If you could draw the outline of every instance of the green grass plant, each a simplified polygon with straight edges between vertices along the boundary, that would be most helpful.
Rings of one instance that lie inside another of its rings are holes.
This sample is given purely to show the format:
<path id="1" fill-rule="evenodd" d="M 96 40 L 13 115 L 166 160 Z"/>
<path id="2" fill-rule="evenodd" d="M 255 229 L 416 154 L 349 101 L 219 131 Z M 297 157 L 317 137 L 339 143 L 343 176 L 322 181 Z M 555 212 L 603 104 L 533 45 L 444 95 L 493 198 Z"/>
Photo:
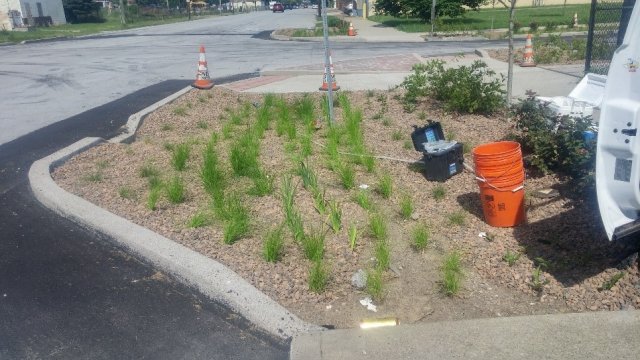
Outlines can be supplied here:
<path id="1" fill-rule="evenodd" d="M 374 238 L 380 241 L 387 239 L 388 233 L 387 224 L 384 218 L 381 214 L 377 213 L 372 213 L 369 218 L 369 229 L 373 238 Z"/>
<path id="2" fill-rule="evenodd" d="M 284 247 L 283 230 L 281 226 L 270 230 L 266 235 L 265 240 L 263 244 L 263 258 L 268 262 L 277 262 L 281 258 Z"/>
<path id="3" fill-rule="evenodd" d="M 147 199 L 147 208 L 153 211 L 157 209 L 157 204 L 160 198 L 161 192 L 161 188 L 157 186 L 156 187 L 152 187 L 149 192 Z"/>
<path id="4" fill-rule="evenodd" d="M 457 251 L 453 251 L 445 256 L 442 267 L 442 277 L 441 288 L 444 294 L 448 296 L 455 296 L 460 290 L 463 273 L 462 274 L 461 259 L 460 255 Z"/>
<path id="5" fill-rule="evenodd" d="M 126 199 L 130 200 L 135 198 L 135 192 L 132 188 L 127 186 L 123 186 L 118 189 L 119 196 L 124 199 Z"/>
<path id="6" fill-rule="evenodd" d="M 309 272 L 309 280 L 308 278 L 309 285 L 309 289 L 313 292 L 319 293 L 323 292 L 327 285 L 328 281 L 328 275 L 327 271 L 324 266 L 322 260 L 316 260 L 312 265 Z"/>
<path id="7" fill-rule="evenodd" d="M 374 245 L 374 250 L 376 262 L 376 268 L 380 270 L 388 270 L 390 263 L 390 252 L 389 245 L 387 241 L 383 239 L 378 239 Z"/>
<path id="8" fill-rule="evenodd" d="M 189 158 L 191 150 L 190 145 L 186 143 L 179 144 L 174 146 L 172 154 L 172 164 L 175 170 L 182 171 L 186 168 L 186 164 Z"/>
<path id="9" fill-rule="evenodd" d="M 185 198 L 185 192 L 186 192 L 183 180 L 179 176 L 175 176 L 166 186 L 166 191 L 168 200 L 172 203 L 176 204 L 184 202 Z"/>
<path id="10" fill-rule="evenodd" d="M 206 226 L 210 223 L 209 216 L 206 212 L 198 212 L 192 216 L 187 225 L 190 228 L 198 228 Z"/>
<path id="11" fill-rule="evenodd" d="M 251 177 L 255 175 L 259 172 L 259 140 L 256 136 L 256 133 L 252 131 L 248 131 L 237 140 L 237 141 L 232 144 L 230 152 L 230 161 L 234 174 L 241 176 Z"/>
<path id="12" fill-rule="evenodd" d="M 424 224 L 418 224 L 413 230 L 412 236 L 413 242 L 412 244 L 415 250 L 419 251 L 423 250 L 428 246 L 429 242 L 429 227 Z"/>
<path id="13" fill-rule="evenodd" d="M 463 226 L 465 223 L 466 214 L 462 211 L 457 211 L 449 214 L 448 215 L 448 220 L 451 225 Z"/>
<path id="14" fill-rule="evenodd" d="M 103 176 L 102 172 L 98 170 L 90 173 L 84 176 L 83 179 L 88 182 L 100 182 L 103 180 Z"/>
<path id="15" fill-rule="evenodd" d="M 522 255 L 518 252 L 512 252 L 509 250 L 507 250 L 503 256 L 502 258 L 509 266 L 513 266 L 517 261 L 520 257 Z"/>
<path id="16" fill-rule="evenodd" d="M 313 261 L 317 261 L 322 259 L 324 254 L 324 250 L 325 234 L 322 229 L 312 229 L 307 236 L 304 236 L 301 244 L 302 246 L 303 252 L 306 258 Z"/>
<path id="17" fill-rule="evenodd" d="M 317 177 L 314 171 L 304 162 L 300 162 L 298 169 L 298 175 L 301 176 L 303 187 L 309 191 L 313 191 L 314 189 L 318 189 L 318 182 Z"/>
<path id="18" fill-rule="evenodd" d="M 442 185 L 438 184 L 432 189 L 431 194 L 433 198 L 437 201 L 443 200 L 445 198 L 446 194 L 446 188 Z"/>
<path id="19" fill-rule="evenodd" d="M 413 213 L 414 209 L 414 206 L 413 201 L 410 195 L 409 194 L 405 194 L 401 197 L 400 204 L 400 213 L 403 219 L 409 219 Z"/>
<path id="20" fill-rule="evenodd" d="M 392 140 L 396 141 L 401 140 L 404 136 L 402 132 L 398 130 L 394 130 L 392 134 Z"/>
<path id="21" fill-rule="evenodd" d="M 361 207 L 365 210 L 371 210 L 373 207 L 373 203 L 371 199 L 369 194 L 370 194 L 368 190 L 362 189 L 361 189 L 355 194 L 354 198 L 355 202 Z"/>
<path id="22" fill-rule="evenodd" d="M 342 209 L 340 204 L 336 201 L 329 201 L 329 222 L 332 229 L 334 233 L 338 233 L 342 227 Z"/>
<path id="23" fill-rule="evenodd" d="M 357 245 L 358 231 L 357 227 L 355 224 L 351 224 L 348 231 L 349 245 L 351 250 L 354 251 Z"/>
<path id="24" fill-rule="evenodd" d="M 610 279 L 604 282 L 602 286 L 597 289 L 600 291 L 606 291 L 611 290 L 616 283 L 624 276 L 624 272 L 619 272 L 615 274 L 614 274 Z"/>
<path id="25" fill-rule="evenodd" d="M 386 174 L 384 174 L 378 179 L 377 190 L 378 192 L 383 198 L 388 199 L 392 195 L 393 191 L 393 181 L 390 175 Z"/>
<path id="26" fill-rule="evenodd" d="M 179 106 L 180 107 L 176 107 L 173 111 L 173 114 L 179 116 L 184 116 L 188 115 L 187 110 L 186 108 Z"/>
<path id="27" fill-rule="evenodd" d="M 161 125 L 161 130 L 164 131 L 170 131 L 174 129 L 174 127 L 173 125 L 168 123 L 165 123 Z"/>
<path id="28" fill-rule="evenodd" d="M 207 122 L 203 121 L 198 121 L 197 124 L 196 124 L 198 128 L 203 129 L 207 129 L 209 125 L 208 124 Z"/>
<path id="29" fill-rule="evenodd" d="M 263 171 L 259 171 L 257 174 L 252 177 L 253 187 L 249 191 L 250 195 L 258 196 L 262 196 L 271 195 L 274 191 L 274 182 L 273 177 L 267 174 Z"/>
<path id="30" fill-rule="evenodd" d="M 411 141 L 407 140 L 406 139 L 403 143 L 403 148 L 407 150 L 411 150 L 413 147 L 413 145 Z"/>
<path id="31" fill-rule="evenodd" d="M 340 179 L 342 186 L 347 190 L 351 189 L 355 187 L 355 171 L 351 164 L 347 162 L 341 162 L 337 167 L 337 173 Z"/>
<path id="32" fill-rule="evenodd" d="M 383 271 L 379 269 L 375 269 L 367 272 L 366 287 L 366 292 L 371 296 L 373 300 L 378 301 L 383 300 L 384 296 L 384 292 Z"/>
<path id="33" fill-rule="evenodd" d="M 326 214 L 328 201 L 326 199 L 326 191 L 324 190 L 320 190 L 319 188 L 313 191 L 312 190 L 312 195 L 314 202 L 314 207 L 318 213 L 322 215 Z"/>
<path id="34" fill-rule="evenodd" d="M 204 187 L 207 193 L 213 196 L 217 194 L 219 196 L 222 194 L 226 185 L 224 171 L 222 168 L 216 149 L 214 141 L 210 141 L 206 146 L 203 152 L 203 163 L 199 173 Z"/>

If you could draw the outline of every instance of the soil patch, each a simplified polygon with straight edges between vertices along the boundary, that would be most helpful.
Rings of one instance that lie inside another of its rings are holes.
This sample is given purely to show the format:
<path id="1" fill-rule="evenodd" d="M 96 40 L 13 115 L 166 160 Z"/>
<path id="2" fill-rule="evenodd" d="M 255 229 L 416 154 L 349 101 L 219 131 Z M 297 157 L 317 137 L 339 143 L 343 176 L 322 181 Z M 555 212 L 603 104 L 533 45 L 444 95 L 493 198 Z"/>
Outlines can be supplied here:
<path id="1" fill-rule="evenodd" d="M 377 159 L 374 172 L 368 172 L 360 165 L 356 166 L 356 188 L 346 191 L 328 164 L 324 147 L 329 126 L 325 123 L 315 132 L 308 164 L 317 174 L 327 198 L 338 202 L 342 208 L 342 229 L 336 233 L 327 229 L 325 244 L 325 263 L 331 276 L 326 290 L 318 294 L 308 290 L 308 273 L 311 265 L 286 229 L 284 256 L 278 263 L 268 263 L 262 257 L 263 241 L 268 230 L 284 221 L 283 208 L 279 190 L 284 174 L 295 174 L 297 163 L 291 159 L 296 152 L 287 147 L 286 135 L 278 136 L 273 121 L 260 143 L 260 165 L 274 179 L 276 192 L 260 198 L 246 194 L 251 182 L 243 177 L 229 177 L 233 190 L 241 191 L 251 214 L 250 234 L 231 245 L 223 244 L 221 222 L 212 217 L 206 226 L 195 228 L 187 226 L 195 214 L 209 212 L 211 201 L 198 175 L 203 161 L 202 151 L 214 132 L 220 137 L 217 145 L 221 163 L 229 168 L 229 143 L 242 134 L 255 120 L 257 110 L 264 102 L 263 95 L 238 93 L 219 87 L 207 91 L 193 91 L 146 117 L 133 144 L 103 144 L 78 155 L 53 172 L 54 179 L 63 188 L 117 214 L 167 237 L 224 264 L 304 320 L 321 325 L 331 325 L 341 328 L 355 327 L 362 318 L 396 316 L 401 323 L 592 310 L 615 310 L 640 306 L 640 280 L 635 249 L 608 242 L 601 227 L 596 201 L 591 197 L 575 199 L 570 188 L 554 175 L 540 176 L 528 169 L 527 190 L 527 222 L 515 228 L 493 228 L 484 223 L 476 181 L 470 172 L 459 174 L 442 183 L 430 182 L 405 162 Z M 405 113 L 400 102 L 401 90 L 352 92 L 347 94 L 353 109 L 361 109 L 366 147 L 376 155 L 405 160 L 420 160 L 422 156 L 409 145 L 413 125 L 423 125 L 427 119 L 439 120 L 449 137 L 465 144 L 467 151 L 477 145 L 504 139 L 513 131 L 505 115 L 487 116 L 444 113 L 438 103 L 426 100 L 414 113 Z M 378 312 L 374 314 L 359 303 L 367 294 L 352 287 L 350 278 L 359 269 L 370 270 L 373 265 L 373 240 L 368 230 L 369 214 L 353 200 L 361 184 L 367 185 L 376 210 L 388 221 L 391 267 L 384 274 L 385 298 L 376 303 Z M 149 184 L 140 174 L 140 168 L 150 164 L 158 168 L 165 182 L 177 175 L 186 182 L 186 201 L 173 205 L 162 195 L 155 211 L 148 208 Z M 442 259 L 453 250 L 462 253 L 464 273 L 462 289 L 456 296 L 445 296 L 440 289 Z M 306 229 L 320 228 L 326 219 L 315 210 L 311 193 L 298 185 L 294 204 L 303 216 Z M 191 151 L 186 170 L 178 172 L 171 167 L 171 147 L 185 143 L 190 144 Z M 414 251 L 411 246 L 412 230 L 420 223 L 428 224 L 430 231 L 429 245 L 422 251 Z M 382 173 L 391 175 L 394 187 L 390 199 L 385 199 L 374 190 Z M 411 196 L 415 213 L 407 220 L 400 216 L 400 201 L 405 196 Z M 545 200 L 528 195 L 535 189 L 556 188 L 561 196 Z M 350 249 L 348 235 L 349 224 L 356 224 L 360 233 L 355 250 Z M 511 267 L 503 258 L 507 252 L 521 254 Z M 540 268 L 540 290 L 534 290 L 533 272 Z M 444 199 L 436 200 L 432 194 L 436 186 L 445 189 Z M 321 94 L 312 94 L 317 114 L 321 114 Z M 461 214 L 463 225 L 455 225 L 450 220 L 452 214 Z M 231 127 L 232 118 L 243 112 L 248 115 Z M 291 103 L 304 95 L 288 94 L 282 96 Z M 337 123 L 341 123 L 344 109 L 336 107 Z M 299 185 L 301 177 L 294 175 L 294 180 Z M 465 161 L 473 162 L 468 152 Z"/>

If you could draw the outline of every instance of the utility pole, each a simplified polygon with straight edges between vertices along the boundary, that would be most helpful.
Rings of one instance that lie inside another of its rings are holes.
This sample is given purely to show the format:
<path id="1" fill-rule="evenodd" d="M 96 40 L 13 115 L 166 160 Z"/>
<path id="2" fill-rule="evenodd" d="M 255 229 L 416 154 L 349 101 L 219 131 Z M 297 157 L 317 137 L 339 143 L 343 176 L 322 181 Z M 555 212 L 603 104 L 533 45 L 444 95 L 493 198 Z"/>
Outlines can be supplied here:
<path id="1" fill-rule="evenodd" d="M 120 13 L 121 17 L 121 23 L 122 25 L 126 25 L 126 18 L 125 14 L 126 8 L 125 10 L 124 0 L 119 0 Z"/>
<path id="2" fill-rule="evenodd" d="M 436 0 L 432 0 L 431 17 L 431 36 L 434 36 L 434 28 L 436 8 Z"/>
<path id="3" fill-rule="evenodd" d="M 327 95 L 329 121 L 332 126 L 334 123 L 333 98 L 333 80 L 331 72 L 330 57 L 330 53 L 328 35 L 327 8 L 327 0 L 321 0 L 319 7 L 321 11 L 322 18 L 323 24 L 323 39 L 325 54 L 325 73 L 327 77 L 328 92 Z"/>

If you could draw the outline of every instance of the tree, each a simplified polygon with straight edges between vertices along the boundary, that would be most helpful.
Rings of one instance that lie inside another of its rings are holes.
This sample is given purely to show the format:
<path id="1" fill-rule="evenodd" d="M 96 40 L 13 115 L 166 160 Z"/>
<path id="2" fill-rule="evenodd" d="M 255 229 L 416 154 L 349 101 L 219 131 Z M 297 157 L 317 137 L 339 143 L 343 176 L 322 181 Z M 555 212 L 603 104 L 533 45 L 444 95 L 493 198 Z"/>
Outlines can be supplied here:
<path id="1" fill-rule="evenodd" d="M 73 23 L 102 22 L 105 20 L 101 17 L 100 9 L 100 3 L 94 2 L 91 0 L 63 0 L 63 6 L 67 22 Z"/>
<path id="2" fill-rule="evenodd" d="M 432 0 L 377 0 L 375 4 L 375 8 L 377 12 L 394 16 L 410 16 L 419 18 L 426 22 L 430 22 L 431 14 Z M 462 16 L 467 10 L 476 10 L 488 0 L 436 0 L 436 16 L 442 16 L 457 17 Z"/>

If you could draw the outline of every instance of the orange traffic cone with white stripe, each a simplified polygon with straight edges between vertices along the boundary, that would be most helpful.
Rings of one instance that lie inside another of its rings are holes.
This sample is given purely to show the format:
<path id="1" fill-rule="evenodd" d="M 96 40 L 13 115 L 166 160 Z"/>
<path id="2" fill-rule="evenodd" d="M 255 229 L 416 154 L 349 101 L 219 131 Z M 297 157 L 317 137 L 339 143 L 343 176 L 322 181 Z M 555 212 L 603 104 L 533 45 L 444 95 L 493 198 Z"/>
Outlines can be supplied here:
<path id="1" fill-rule="evenodd" d="M 523 60 L 520 64 L 521 67 L 535 67 L 536 65 L 535 61 L 534 60 L 533 52 L 532 39 L 531 34 L 528 34 L 526 39 Z"/>
<path id="2" fill-rule="evenodd" d="M 214 85 L 209 75 L 205 54 L 205 50 L 204 46 L 200 46 L 199 53 L 199 59 L 196 77 L 196 79 L 192 86 L 199 89 L 211 89 Z"/>
<path id="3" fill-rule="evenodd" d="M 348 30 L 348 36 L 356 36 L 356 32 L 354 28 L 352 23 L 350 22 Z"/>
<path id="4" fill-rule="evenodd" d="M 337 91 L 341 88 L 337 85 L 331 56 L 329 53 L 329 62 L 330 74 L 332 83 L 331 87 L 333 91 Z M 329 89 L 327 71 L 325 66 L 322 85 L 319 89 L 319 90 L 324 91 L 328 91 Z"/>

